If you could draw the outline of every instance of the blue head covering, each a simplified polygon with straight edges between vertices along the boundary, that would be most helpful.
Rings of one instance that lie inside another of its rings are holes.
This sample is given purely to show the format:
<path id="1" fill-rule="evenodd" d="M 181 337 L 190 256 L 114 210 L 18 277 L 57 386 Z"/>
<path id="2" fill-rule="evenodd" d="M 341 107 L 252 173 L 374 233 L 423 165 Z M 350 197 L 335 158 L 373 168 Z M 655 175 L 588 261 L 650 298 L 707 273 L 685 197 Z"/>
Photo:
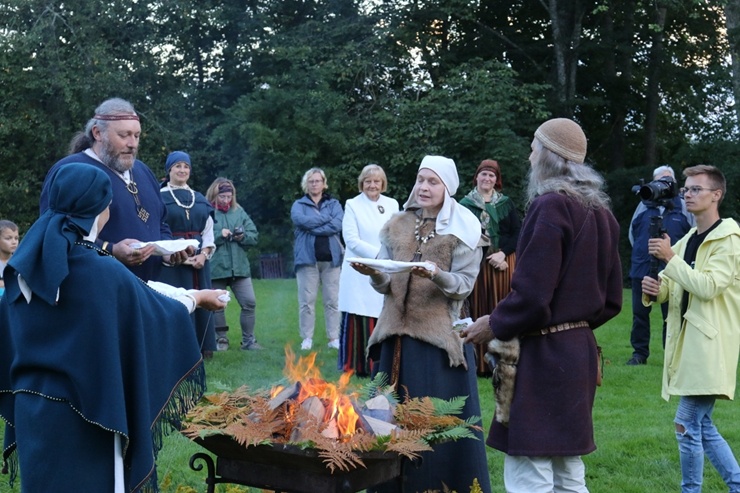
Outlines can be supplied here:
<path id="1" fill-rule="evenodd" d="M 184 162 L 192 168 L 192 166 L 189 154 L 183 151 L 174 151 L 169 154 L 166 160 L 165 166 L 165 170 L 168 175 L 171 167 L 175 164 L 179 162 Z"/>
<path id="2" fill-rule="evenodd" d="M 74 242 L 90 234 L 98 215 L 108 207 L 112 198 L 112 188 L 108 176 L 102 171 L 88 164 L 70 163 L 59 168 L 51 179 L 49 191 L 49 207 L 29 229 L 18 248 L 8 263 L 20 274 L 34 293 L 48 303 L 54 306 L 59 287 L 69 272 L 67 256 Z"/>

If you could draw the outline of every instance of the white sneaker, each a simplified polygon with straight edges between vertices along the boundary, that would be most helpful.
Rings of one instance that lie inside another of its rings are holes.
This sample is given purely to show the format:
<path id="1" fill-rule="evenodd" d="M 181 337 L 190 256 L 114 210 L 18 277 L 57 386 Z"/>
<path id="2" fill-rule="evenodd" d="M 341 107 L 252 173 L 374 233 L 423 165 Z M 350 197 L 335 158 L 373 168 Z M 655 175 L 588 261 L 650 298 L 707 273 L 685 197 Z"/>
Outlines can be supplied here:
<path id="1" fill-rule="evenodd" d="M 328 343 L 328 347 L 331 349 L 335 349 L 338 350 L 340 346 L 339 341 L 338 339 L 333 339 Z"/>
<path id="2" fill-rule="evenodd" d="M 312 340 L 311 338 L 307 338 L 303 340 L 301 346 L 301 350 L 310 350 L 312 347 Z"/>

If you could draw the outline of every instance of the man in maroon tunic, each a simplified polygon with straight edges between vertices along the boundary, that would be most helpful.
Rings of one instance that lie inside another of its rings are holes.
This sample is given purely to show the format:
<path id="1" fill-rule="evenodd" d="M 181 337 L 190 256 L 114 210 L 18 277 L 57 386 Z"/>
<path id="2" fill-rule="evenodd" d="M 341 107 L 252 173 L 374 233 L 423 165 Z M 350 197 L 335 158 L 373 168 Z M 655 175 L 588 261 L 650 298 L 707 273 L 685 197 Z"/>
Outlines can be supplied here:
<path id="1" fill-rule="evenodd" d="M 493 347 L 510 345 L 519 351 L 512 396 L 505 420 L 498 411 L 489 431 L 487 445 L 506 453 L 504 468 L 504 482 L 508 493 L 587 492 L 584 466 L 580 456 L 594 451 L 592 412 L 597 376 L 597 347 L 592 331 L 619 313 L 622 302 L 622 274 L 618 249 L 619 225 L 610 210 L 609 198 L 603 191 L 604 179 L 584 162 L 587 147 L 586 138 L 580 126 L 571 120 L 560 118 L 546 121 L 536 130 L 532 146 L 528 194 L 529 203 L 517 249 L 517 269 L 513 276 L 511 293 L 497 305 L 490 317 L 481 317 L 464 332 L 465 342 L 481 343 L 494 338 Z"/>

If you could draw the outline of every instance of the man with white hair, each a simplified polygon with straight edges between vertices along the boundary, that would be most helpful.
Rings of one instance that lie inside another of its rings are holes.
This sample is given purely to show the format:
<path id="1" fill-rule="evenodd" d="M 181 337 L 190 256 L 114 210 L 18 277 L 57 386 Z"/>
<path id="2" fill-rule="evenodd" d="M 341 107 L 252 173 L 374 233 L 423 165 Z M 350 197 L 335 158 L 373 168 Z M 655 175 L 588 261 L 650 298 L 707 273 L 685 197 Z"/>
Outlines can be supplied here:
<path id="1" fill-rule="evenodd" d="M 658 262 L 657 266 L 659 271 L 665 267 L 665 263 L 652 258 L 648 252 L 648 241 L 650 237 L 650 224 L 654 217 L 662 216 L 662 225 L 673 244 L 684 236 L 695 224 L 694 216 L 687 212 L 684 200 L 677 194 L 665 204 L 649 200 L 641 200 L 634 213 L 629 228 L 629 239 L 632 249 L 630 275 L 631 283 L 633 320 L 630 341 L 633 348 L 633 354 L 626 364 L 632 366 L 646 364 L 650 353 L 650 320 L 651 306 L 644 306 L 641 301 L 642 295 L 641 281 L 643 277 L 650 273 L 651 262 Z M 674 170 L 667 164 L 653 170 L 653 180 L 670 180 L 675 184 L 676 180 Z M 668 309 L 667 302 L 660 305 L 663 314 L 662 335 L 663 345 L 665 345 L 666 327 L 665 321 Z"/>

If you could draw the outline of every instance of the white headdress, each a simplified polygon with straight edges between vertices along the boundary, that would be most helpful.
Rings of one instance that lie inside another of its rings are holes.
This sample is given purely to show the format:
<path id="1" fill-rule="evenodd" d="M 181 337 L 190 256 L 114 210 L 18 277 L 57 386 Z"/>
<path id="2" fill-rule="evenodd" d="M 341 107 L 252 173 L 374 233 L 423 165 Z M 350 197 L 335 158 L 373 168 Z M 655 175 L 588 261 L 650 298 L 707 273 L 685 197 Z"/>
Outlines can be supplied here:
<path id="1" fill-rule="evenodd" d="M 429 169 L 439 176 L 445 186 L 446 190 L 443 205 L 437 216 L 435 230 L 437 235 L 454 235 L 471 248 L 476 248 L 481 237 L 480 222 L 473 213 L 459 204 L 453 197 L 459 185 L 459 179 L 454 160 L 441 156 L 425 156 L 418 169 Z M 416 184 L 404 206 L 404 210 L 420 207 L 416 200 Z"/>

